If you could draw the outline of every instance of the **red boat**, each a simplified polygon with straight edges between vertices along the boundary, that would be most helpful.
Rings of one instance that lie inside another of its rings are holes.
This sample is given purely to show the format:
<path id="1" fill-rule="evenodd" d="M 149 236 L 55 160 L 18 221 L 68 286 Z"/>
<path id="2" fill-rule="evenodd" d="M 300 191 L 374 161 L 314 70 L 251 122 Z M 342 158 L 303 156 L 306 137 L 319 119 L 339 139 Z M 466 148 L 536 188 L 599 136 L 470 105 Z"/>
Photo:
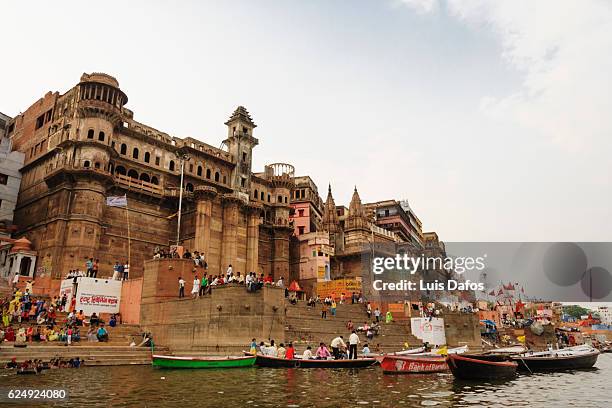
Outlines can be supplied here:
<path id="1" fill-rule="evenodd" d="M 448 370 L 448 366 L 444 357 L 423 357 L 409 356 L 385 355 L 380 363 L 384 374 L 410 374 L 443 372 Z"/>

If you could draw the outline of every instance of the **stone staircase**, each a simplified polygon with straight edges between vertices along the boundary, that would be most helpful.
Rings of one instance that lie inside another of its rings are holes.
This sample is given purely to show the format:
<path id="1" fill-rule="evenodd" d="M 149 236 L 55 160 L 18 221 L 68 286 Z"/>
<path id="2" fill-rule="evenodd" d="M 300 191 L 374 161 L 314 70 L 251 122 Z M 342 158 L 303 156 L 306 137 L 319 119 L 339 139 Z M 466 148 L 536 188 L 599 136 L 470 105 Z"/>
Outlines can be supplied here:
<path id="1" fill-rule="evenodd" d="M 286 342 L 292 341 L 299 353 L 309 345 L 315 349 L 321 341 L 328 345 L 334 337 L 342 334 L 347 342 L 350 333 L 346 327 L 347 322 L 351 320 L 356 328 L 363 325 L 367 318 L 364 305 L 360 304 L 338 304 L 335 317 L 329 311 L 327 320 L 321 318 L 321 305 L 317 304 L 314 308 L 307 306 L 305 302 L 299 302 L 296 306 L 286 302 L 286 323 L 285 338 Z M 364 333 L 358 333 L 361 341 L 360 347 L 367 342 L 373 352 L 377 348 L 382 352 L 392 352 L 404 349 L 407 342 L 410 347 L 418 347 L 423 343 L 410 333 L 410 325 L 408 321 L 388 323 L 381 323 L 380 333 L 369 342 Z"/>
<path id="2" fill-rule="evenodd" d="M 105 325 L 109 335 L 109 342 L 90 342 L 87 338 L 88 327 L 80 327 L 81 337 L 80 342 L 73 342 L 69 347 L 63 342 L 56 341 L 50 342 L 26 342 L 24 347 L 16 347 L 14 342 L 0 342 L 0 366 L 2 366 L 12 358 L 16 357 L 18 362 L 30 359 L 41 359 L 46 362 L 55 357 L 66 359 L 78 357 L 85 360 L 87 366 L 98 366 L 135 365 L 150 364 L 151 351 L 149 347 L 129 347 L 132 342 L 139 344 L 142 340 L 142 331 L 138 325 L 126 324 L 120 324 L 114 327 Z M 64 325 L 68 314 L 64 312 L 57 312 L 56 327 Z M 33 326 L 36 330 L 37 324 L 33 321 L 26 323 L 13 323 L 13 328 Z M 167 353 L 169 348 L 156 346 L 154 352 Z"/>
<path id="3" fill-rule="evenodd" d="M 27 343 L 27 347 L 15 347 L 10 343 L 4 342 L 0 347 L 0 365 L 2 366 L 15 357 L 18 362 L 34 359 L 41 359 L 44 361 L 48 361 L 53 358 L 59 357 L 66 360 L 77 357 L 84 360 L 87 366 L 107 366 L 130 365 L 146 365 L 151 363 L 151 351 L 149 347 L 133 347 L 112 345 L 108 343 L 74 343 L 70 346 L 55 342 L 47 343 Z M 162 353 L 167 352 L 167 348 L 156 348 L 155 351 Z"/>

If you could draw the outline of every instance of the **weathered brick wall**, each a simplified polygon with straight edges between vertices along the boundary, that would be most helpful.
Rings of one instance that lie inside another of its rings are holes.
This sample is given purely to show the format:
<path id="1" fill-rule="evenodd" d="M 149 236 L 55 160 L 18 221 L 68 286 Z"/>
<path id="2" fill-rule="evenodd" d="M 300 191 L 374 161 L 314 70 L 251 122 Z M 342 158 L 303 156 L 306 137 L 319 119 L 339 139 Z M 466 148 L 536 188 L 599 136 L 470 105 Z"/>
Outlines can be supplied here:
<path id="1" fill-rule="evenodd" d="M 156 260 L 146 262 L 140 317 L 140 322 L 143 329 L 151 332 L 156 344 L 181 349 L 189 349 L 212 352 L 229 350 L 238 352 L 246 347 L 252 338 L 259 340 L 271 338 L 278 342 L 284 342 L 285 319 L 284 290 L 276 288 L 267 287 L 256 293 L 247 293 L 244 286 L 235 286 L 231 285 L 214 288 L 211 294 L 195 300 L 188 298 L 192 287 L 192 262 L 181 260 Z M 178 278 L 179 274 L 187 281 L 186 290 L 187 299 L 178 300 Z"/>
<path id="2" fill-rule="evenodd" d="M 445 332 L 447 344 L 452 347 L 467 345 L 471 348 L 476 348 L 481 347 L 481 338 L 479 326 L 479 319 L 477 314 L 453 312 L 445 312 L 443 316 L 445 327 Z"/>

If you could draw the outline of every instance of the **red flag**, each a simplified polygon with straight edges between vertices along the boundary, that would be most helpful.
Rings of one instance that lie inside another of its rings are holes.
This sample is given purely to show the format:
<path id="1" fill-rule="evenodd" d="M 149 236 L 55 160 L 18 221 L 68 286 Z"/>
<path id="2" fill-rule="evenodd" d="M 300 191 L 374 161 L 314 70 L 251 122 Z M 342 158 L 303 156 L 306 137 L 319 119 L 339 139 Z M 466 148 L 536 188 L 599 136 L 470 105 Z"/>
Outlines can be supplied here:
<path id="1" fill-rule="evenodd" d="M 495 290 L 491 290 L 493 291 L 489 292 L 489 295 L 494 296 L 495 296 Z"/>
<path id="2" fill-rule="evenodd" d="M 520 312 L 524 307 L 524 305 L 520 299 L 516 304 L 516 309 L 515 307 L 516 312 Z"/>

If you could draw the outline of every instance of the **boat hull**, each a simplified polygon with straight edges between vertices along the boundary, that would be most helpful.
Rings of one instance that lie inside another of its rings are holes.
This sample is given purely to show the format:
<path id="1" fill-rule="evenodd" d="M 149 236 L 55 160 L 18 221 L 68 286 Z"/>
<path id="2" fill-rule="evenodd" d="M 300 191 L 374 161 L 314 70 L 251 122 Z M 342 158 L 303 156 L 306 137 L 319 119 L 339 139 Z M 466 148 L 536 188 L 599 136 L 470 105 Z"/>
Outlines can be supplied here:
<path id="1" fill-rule="evenodd" d="M 516 375 L 518 364 L 512 361 L 503 361 L 506 359 L 501 356 L 478 356 L 472 355 L 468 356 L 462 355 L 449 355 L 447 358 L 447 363 L 450 370 L 456 378 L 467 380 L 491 380 L 512 378 Z"/>
<path id="2" fill-rule="evenodd" d="M 363 368 L 368 367 L 376 363 L 376 359 L 372 358 L 348 359 L 336 360 L 296 359 L 286 359 L 260 355 L 257 354 L 255 364 L 260 367 L 281 368 Z"/>
<path id="3" fill-rule="evenodd" d="M 384 374 L 405 374 L 434 373 L 448 371 L 448 366 L 444 357 L 423 357 L 395 356 L 389 355 L 384 357 L 380 363 Z"/>
<path id="4" fill-rule="evenodd" d="M 520 365 L 517 367 L 522 371 L 558 371 L 571 370 L 588 369 L 593 367 L 597 361 L 598 357 L 600 353 L 597 351 L 587 353 L 568 356 L 562 356 L 556 357 L 552 356 L 548 357 L 518 356 L 511 358 Z"/>
<path id="5" fill-rule="evenodd" d="M 152 360 L 152 365 L 156 367 L 165 368 L 176 368 L 199 369 L 222 368 L 232 368 L 249 367 L 254 365 L 256 358 L 253 356 L 220 358 L 208 358 L 165 356 L 157 355 L 153 355 Z"/>

